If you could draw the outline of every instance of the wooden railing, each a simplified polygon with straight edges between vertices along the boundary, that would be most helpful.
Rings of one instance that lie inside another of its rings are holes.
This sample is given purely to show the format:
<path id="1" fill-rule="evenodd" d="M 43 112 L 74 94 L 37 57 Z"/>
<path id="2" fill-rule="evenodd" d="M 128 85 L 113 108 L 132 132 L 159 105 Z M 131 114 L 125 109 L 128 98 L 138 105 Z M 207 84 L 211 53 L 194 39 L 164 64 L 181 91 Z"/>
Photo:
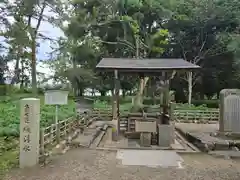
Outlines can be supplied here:
<path id="1" fill-rule="evenodd" d="M 61 137 L 65 137 L 71 131 L 73 123 L 75 123 L 76 119 L 72 117 L 71 117 L 67 119 L 59 122 L 56 126 L 56 124 L 52 124 L 52 125 L 45 128 L 41 128 L 40 131 L 40 152 L 43 153 L 45 149 L 45 147 L 49 145 L 53 145 L 60 142 Z"/>
<path id="2" fill-rule="evenodd" d="M 183 122 L 189 122 L 194 121 L 192 122 L 199 121 L 205 122 L 210 121 L 218 121 L 219 119 L 219 110 L 217 109 L 209 109 L 207 110 L 174 110 L 174 117 L 176 121 Z"/>
<path id="3" fill-rule="evenodd" d="M 185 110 L 177 109 L 179 110 L 174 110 L 174 120 L 178 121 L 176 122 L 180 122 L 203 121 L 203 122 L 210 121 L 218 121 L 219 119 L 219 110 L 217 109 L 196 110 Z M 111 120 L 112 114 L 112 113 L 111 109 L 94 109 L 93 114 L 99 117 L 100 118 L 104 117 L 106 119 Z M 122 117 L 130 112 L 125 111 L 124 112 L 120 112 L 120 117 Z M 154 110 L 155 114 L 157 111 L 155 112 Z"/>
<path id="4" fill-rule="evenodd" d="M 74 132 L 74 130 L 78 128 L 82 125 L 87 125 L 88 121 L 91 121 L 92 116 L 90 114 L 86 114 L 82 113 L 84 114 L 79 114 L 79 116 L 75 117 L 75 116 L 58 122 L 57 124 L 53 124 L 50 126 L 43 128 L 40 129 L 40 156 L 46 153 L 46 148 L 50 146 L 50 147 L 60 143 L 60 141 L 67 138 L 70 134 Z"/>
<path id="5" fill-rule="evenodd" d="M 86 125 L 93 120 L 101 119 L 102 120 L 111 120 L 112 116 L 112 112 L 111 109 L 94 109 L 94 111 L 89 114 L 79 114 L 79 117 L 71 117 L 65 120 L 59 121 L 57 125 L 56 124 L 52 124 L 52 125 L 45 128 L 41 128 L 40 131 L 40 156 L 44 154 L 46 151 L 47 147 L 57 145 L 55 144 L 61 143 L 59 142 L 65 138 L 65 139 L 77 128 L 82 125 Z M 219 120 L 219 110 L 217 109 L 209 109 L 207 110 L 174 110 L 174 117 L 175 121 L 180 122 L 193 122 L 197 121 L 202 122 L 211 121 L 215 122 Z M 121 123 L 120 121 L 121 130 L 130 131 L 131 129 L 128 119 L 130 118 L 131 120 L 131 117 L 126 118 L 126 115 L 131 115 L 131 113 L 124 111 L 125 112 L 121 112 Z M 155 113 L 151 113 L 149 114 L 153 114 Z"/>

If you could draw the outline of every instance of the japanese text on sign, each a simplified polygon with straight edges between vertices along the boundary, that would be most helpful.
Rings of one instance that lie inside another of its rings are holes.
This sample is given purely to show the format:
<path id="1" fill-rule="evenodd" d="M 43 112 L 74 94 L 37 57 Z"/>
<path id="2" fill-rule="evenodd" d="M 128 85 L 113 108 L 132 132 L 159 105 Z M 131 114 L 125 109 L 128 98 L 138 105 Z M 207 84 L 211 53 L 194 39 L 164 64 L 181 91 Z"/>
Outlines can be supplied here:
<path id="1" fill-rule="evenodd" d="M 30 111 L 29 105 L 26 104 L 24 108 L 24 119 L 25 123 L 29 123 L 30 122 L 29 119 L 29 109 Z"/>
<path id="2" fill-rule="evenodd" d="M 23 129 L 24 137 L 23 137 L 24 139 L 23 140 L 24 144 L 23 151 L 28 152 L 31 150 L 31 149 L 29 144 L 31 140 L 30 139 L 30 135 L 31 131 L 29 125 L 30 121 L 29 118 L 29 114 L 30 108 L 28 104 L 27 103 L 24 107 L 24 121 L 25 123 Z"/>

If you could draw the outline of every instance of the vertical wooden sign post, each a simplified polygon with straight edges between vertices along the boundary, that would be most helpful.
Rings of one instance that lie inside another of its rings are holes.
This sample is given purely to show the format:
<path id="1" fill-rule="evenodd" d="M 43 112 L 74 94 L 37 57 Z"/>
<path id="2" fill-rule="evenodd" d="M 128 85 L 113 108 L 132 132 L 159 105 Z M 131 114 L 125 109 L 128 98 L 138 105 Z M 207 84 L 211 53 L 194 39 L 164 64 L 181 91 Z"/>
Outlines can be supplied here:
<path id="1" fill-rule="evenodd" d="M 35 165 L 38 164 L 39 160 L 39 138 L 40 118 L 40 100 L 35 98 L 25 98 L 20 101 L 20 159 L 19 157 L 20 168 L 30 167 Z"/>

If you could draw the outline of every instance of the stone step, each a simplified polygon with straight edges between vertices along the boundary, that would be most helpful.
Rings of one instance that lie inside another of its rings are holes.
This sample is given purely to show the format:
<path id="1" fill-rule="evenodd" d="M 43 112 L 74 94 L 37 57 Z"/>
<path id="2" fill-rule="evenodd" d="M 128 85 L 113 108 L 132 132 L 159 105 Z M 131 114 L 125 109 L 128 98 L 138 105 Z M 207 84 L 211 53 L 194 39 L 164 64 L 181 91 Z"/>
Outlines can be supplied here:
<path id="1" fill-rule="evenodd" d="M 107 130 L 108 126 L 106 123 L 101 130 L 102 131 L 98 134 L 97 138 L 96 136 L 95 138 L 90 146 L 90 148 L 97 148 L 99 145 L 101 141 Z"/>
<path id="2" fill-rule="evenodd" d="M 74 146 L 78 146 L 77 145 L 81 147 L 90 147 L 90 146 L 99 135 L 102 131 L 106 131 L 106 130 L 108 126 L 109 125 L 103 124 L 100 125 L 102 126 L 95 126 L 95 128 L 85 128 L 83 133 L 78 136 L 77 138 L 72 141 L 72 144 L 74 144 Z"/>

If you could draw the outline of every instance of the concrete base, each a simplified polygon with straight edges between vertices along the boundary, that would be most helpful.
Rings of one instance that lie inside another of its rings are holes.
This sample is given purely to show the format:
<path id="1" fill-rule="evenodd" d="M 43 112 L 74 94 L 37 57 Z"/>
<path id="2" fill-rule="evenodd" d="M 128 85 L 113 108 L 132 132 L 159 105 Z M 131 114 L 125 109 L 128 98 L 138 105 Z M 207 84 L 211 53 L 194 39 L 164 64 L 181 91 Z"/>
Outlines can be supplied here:
<path id="1" fill-rule="evenodd" d="M 158 127 L 158 131 L 159 135 L 158 144 L 160 147 L 170 147 L 174 142 L 174 138 L 175 140 L 174 135 L 175 137 L 174 132 L 174 125 L 170 124 L 171 125 L 167 125 L 159 124 Z"/>
<path id="2" fill-rule="evenodd" d="M 116 158 L 120 160 L 121 160 L 122 165 L 127 166 L 141 166 L 151 167 L 159 168 L 157 167 L 168 168 L 183 168 L 182 164 L 184 161 L 177 153 L 173 151 L 153 150 L 140 150 L 142 151 L 136 150 L 118 150 L 117 153 Z M 161 179 L 163 178 L 159 178 L 157 179 Z"/>

